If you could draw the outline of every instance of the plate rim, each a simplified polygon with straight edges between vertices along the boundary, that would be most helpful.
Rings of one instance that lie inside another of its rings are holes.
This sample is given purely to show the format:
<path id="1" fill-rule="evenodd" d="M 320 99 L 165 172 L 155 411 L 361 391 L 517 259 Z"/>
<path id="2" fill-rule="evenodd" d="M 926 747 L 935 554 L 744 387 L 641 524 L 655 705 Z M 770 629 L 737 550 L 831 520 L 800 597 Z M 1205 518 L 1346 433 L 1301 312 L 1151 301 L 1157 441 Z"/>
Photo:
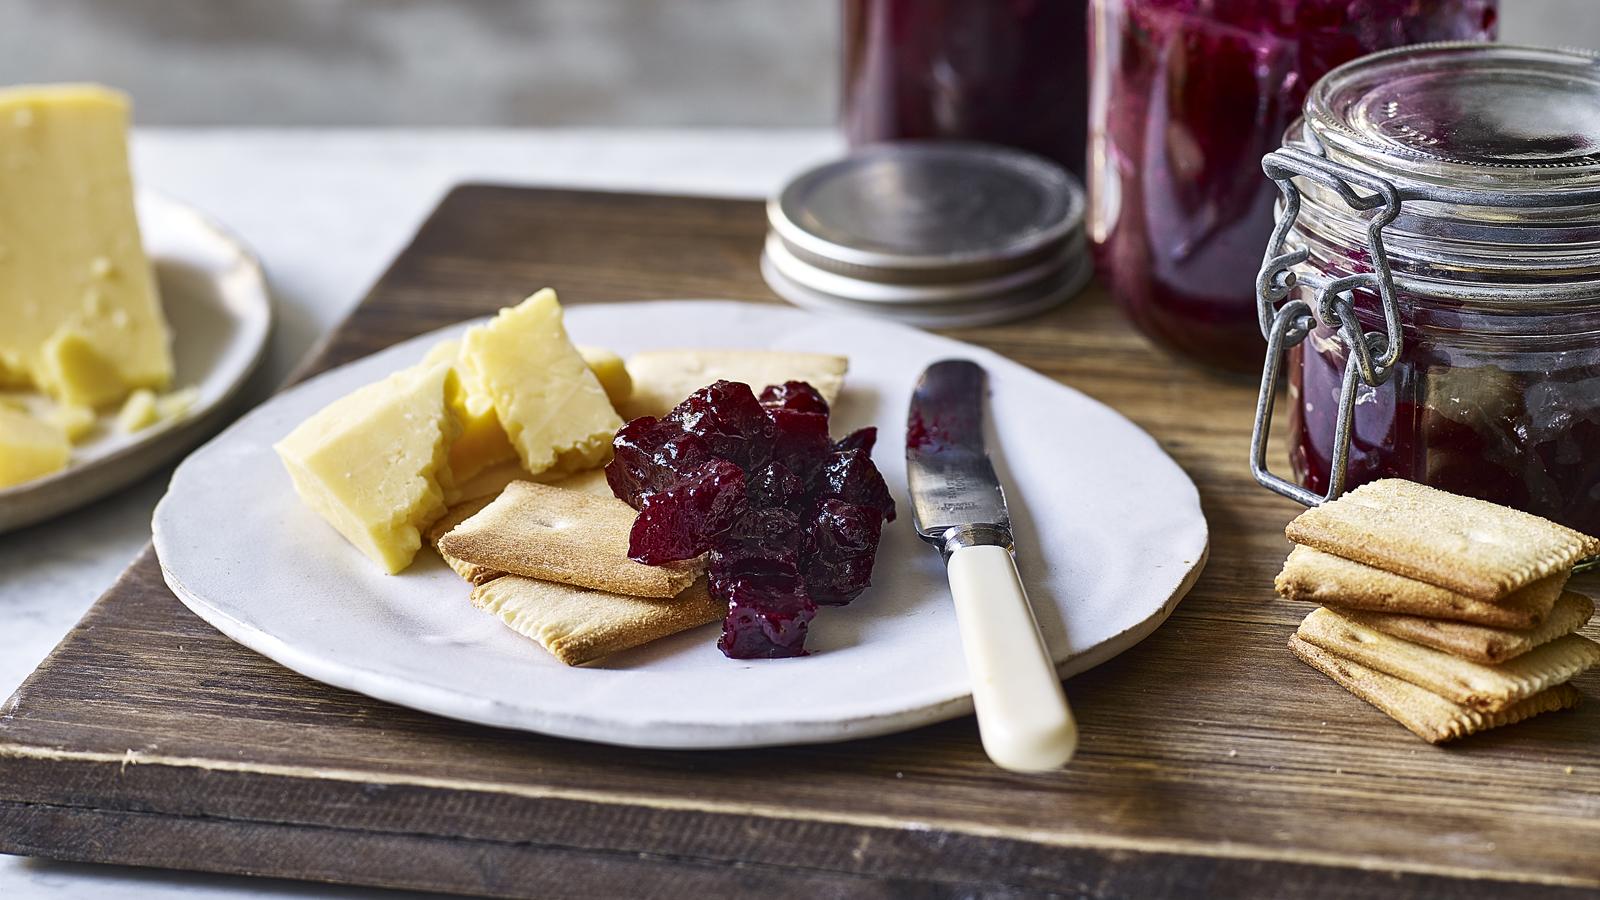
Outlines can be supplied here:
<path id="1" fill-rule="evenodd" d="M 189 218 L 211 237 L 224 244 L 249 276 L 251 297 L 258 299 L 260 328 L 248 361 L 234 374 L 214 400 L 194 408 L 182 421 L 149 429 L 144 435 L 105 455 L 0 490 L 0 534 L 48 521 L 120 490 L 188 449 L 199 435 L 210 431 L 218 419 L 231 408 L 252 377 L 260 371 L 278 318 L 262 259 L 234 232 L 192 204 L 152 188 L 138 188 L 136 202 L 160 205 L 169 214 Z M 98 485 L 77 491 L 68 486 L 74 480 L 126 463 L 125 471 L 105 477 Z M 54 493 L 60 496 L 53 502 L 44 502 L 38 510 L 17 512 L 29 498 Z M 153 265 L 158 257 L 150 256 Z"/>
<path id="2" fill-rule="evenodd" d="M 164 582 L 190 611 L 239 644 L 313 680 L 388 703 L 458 721 L 596 743 L 639 748 L 693 750 L 732 749 L 831 743 L 885 735 L 953 719 L 972 712 L 970 693 L 882 713 L 839 718 L 819 717 L 760 723 L 756 726 L 714 725 L 676 720 L 617 723 L 615 719 L 517 706 L 515 715 L 499 712 L 504 705 L 494 699 L 425 682 L 404 680 L 394 675 L 300 651 L 289 641 L 233 616 L 185 586 L 162 557 L 165 542 L 162 520 L 172 494 L 171 485 L 152 514 L 152 539 Z M 941 335 L 933 335 L 982 355 L 1006 361 L 1029 376 L 1070 392 L 1122 419 L 1168 461 L 1188 485 L 1194 517 L 1201 527 L 1198 551 L 1155 614 L 1056 664 L 1062 678 L 1084 672 L 1132 648 L 1164 624 L 1204 571 L 1210 554 L 1211 532 L 1195 482 L 1148 431 L 1107 404 L 987 348 Z M 283 390 L 290 390 L 337 375 L 341 370 L 402 345 L 425 343 L 489 317 L 468 318 L 423 333 L 321 371 Z M 820 319 L 845 318 L 792 307 L 735 300 L 700 298 L 658 298 L 603 304 L 607 306 L 659 304 L 664 302 L 722 304 L 778 310 Z M 259 412 L 265 402 L 211 439 L 218 442 Z M 882 320 L 878 324 L 921 334 L 922 330 Z"/>

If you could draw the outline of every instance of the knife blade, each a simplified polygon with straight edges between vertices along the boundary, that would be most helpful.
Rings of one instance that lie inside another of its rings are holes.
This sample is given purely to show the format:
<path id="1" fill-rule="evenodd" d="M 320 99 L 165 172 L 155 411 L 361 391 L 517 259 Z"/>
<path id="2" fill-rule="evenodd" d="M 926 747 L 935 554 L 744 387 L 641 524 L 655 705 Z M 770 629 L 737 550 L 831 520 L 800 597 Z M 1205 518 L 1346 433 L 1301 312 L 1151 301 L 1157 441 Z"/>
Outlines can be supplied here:
<path id="1" fill-rule="evenodd" d="M 1015 771 L 1048 771 L 1064 765 L 1076 750 L 1077 728 L 1016 567 L 1010 517 L 1005 495 L 988 453 L 983 430 L 987 375 L 981 366 L 966 360 L 944 360 L 927 367 L 914 387 L 907 418 L 906 463 L 914 526 L 920 536 L 939 550 L 945 561 L 972 688 L 974 706 L 985 751 L 996 764 Z"/>
<path id="2" fill-rule="evenodd" d="M 968 361 L 948 360 L 930 365 L 916 384 L 908 416 L 906 445 L 908 485 L 912 501 L 914 526 L 923 540 L 943 542 L 947 530 L 964 525 L 983 524 L 1002 530 L 1009 540 L 1010 520 L 1003 491 L 986 450 L 982 427 L 987 375 L 981 367 Z"/>

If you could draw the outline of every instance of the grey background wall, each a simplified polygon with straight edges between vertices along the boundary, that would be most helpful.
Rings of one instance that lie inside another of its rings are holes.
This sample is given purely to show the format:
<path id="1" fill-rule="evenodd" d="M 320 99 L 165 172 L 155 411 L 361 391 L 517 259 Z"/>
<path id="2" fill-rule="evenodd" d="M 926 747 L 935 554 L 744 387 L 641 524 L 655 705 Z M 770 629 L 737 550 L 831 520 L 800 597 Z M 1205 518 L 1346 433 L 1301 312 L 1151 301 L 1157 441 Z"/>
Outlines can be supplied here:
<path id="1" fill-rule="evenodd" d="M 617 125 L 811 125 L 831 122 L 835 106 L 838 14 L 837 0 L 0 0 L 0 83 L 97 79 L 133 93 L 140 123 L 152 125 L 322 125 L 378 126 Z M 1600 47 L 1600 0 L 1502 0 L 1503 40 Z"/>

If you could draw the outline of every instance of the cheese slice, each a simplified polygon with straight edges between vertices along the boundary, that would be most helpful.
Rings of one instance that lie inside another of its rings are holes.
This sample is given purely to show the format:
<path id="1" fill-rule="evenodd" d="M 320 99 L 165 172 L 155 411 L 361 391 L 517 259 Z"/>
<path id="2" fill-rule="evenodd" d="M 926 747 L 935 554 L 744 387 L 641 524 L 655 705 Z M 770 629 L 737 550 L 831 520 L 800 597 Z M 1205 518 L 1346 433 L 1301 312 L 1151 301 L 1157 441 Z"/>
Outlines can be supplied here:
<path id="1" fill-rule="evenodd" d="M 445 513 L 445 491 L 449 483 L 448 450 L 462 428 L 447 402 L 456 376 L 447 364 L 409 368 L 340 398 L 304 422 L 274 447 L 290 474 L 299 497 L 390 575 L 408 567 L 421 545 L 421 532 Z"/>
<path id="2" fill-rule="evenodd" d="M 70 457 L 70 444 L 65 433 L 59 428 L 11 405 L 0 405 L 0 489 L 36 479 L 66 467 Z"/>
<path id="3" fill-rule="evenodd" d="M 626 417 L 663 416 L 693 392 L 718 380 L 747 383 L 757 395 L 767 386 L 793 380 L 809 382 L 832 406 L 840 395 L 849 358 L 834 355 L 793 352 L 725 350 L 671 350 L 641 352 L 631 357 L 626 364 L 632 381 L 632 395 L 621 408 Z"/>
<path id="4" fill-rule="evenodd" d="M 545 288 L 515 307 L 504 309 L 490 323 L 470 329 L 463 338 L 460 362 L 463 379 L 488 397 L 500 423 L 528 473 L 535 475 L 551 470 L 575 471 L 596 466 L 609 455 L 612 439 L 622 424 L 599 381 L 566 335 L 562 320 L 562 311 L 554 291 Z"/>
<path id="5" fill-rule="evenodd" d="M 126 144 L 129 109 L 124 95 L 88 84 L 0 89 L 0 324 L 0 382 L 38 386 L 62 402 L 87 406 L 113 405 L 135 388 L 165 388 L 173 374 L 168 332 L 138 228 Z"/>

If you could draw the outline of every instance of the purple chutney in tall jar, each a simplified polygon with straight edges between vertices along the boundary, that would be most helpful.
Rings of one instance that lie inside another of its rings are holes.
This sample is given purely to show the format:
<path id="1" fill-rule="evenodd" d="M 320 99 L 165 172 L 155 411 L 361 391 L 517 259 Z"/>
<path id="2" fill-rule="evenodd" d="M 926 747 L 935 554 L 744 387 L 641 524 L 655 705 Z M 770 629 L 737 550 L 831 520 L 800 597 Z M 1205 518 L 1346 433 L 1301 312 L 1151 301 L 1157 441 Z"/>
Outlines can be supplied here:
<path id="1" fill-rule="evenodd" d="M 1459 43 L 1380 54 L 1335 70 L 1311 91 L 1303 123 L 1292 130 L 1285 146 L 1305 159 L 1319 157 L 1375 182 L 1353 185 L 1365 196 L 1379 180 L 1395 189 L 1401 212 L 1382 231 L 1385 257 L 1392 267 L 1402 349 L 1387 379 L 1356 382 L 1346 480 L 1349 488 L 1381 477 L 1400 477 L 1525 510 L 1591 534 L 1600 534 L 1600 58 L 1587 53 Z M 1289 460 L 1296 479 L 1308 490 L 1325 494 L 1331 480 L 1342 379 L 1351 352 L 1343 336 L 1319 316 L 1313 331 L 1289 353 Z M 1353 211 L 1339 195 L 1306 176 L 1293 180 L 1302 200 L 1284 249 L 1306 251 L 1292 296 L 1317 309 L 1316 282 L 1375 271 L 1365 229 L 1374 213 Z M 1350 299 L 1363 333 L 1387 335 L 1380 297 L 1374 290 L 1360 287 Z"/>
<path id="2" fill-rule="evenodd" d="M 1087 116 L 1087 0 L 844 0 L 842 126 L 851 145 L 898 139 L 947 138 L 984 141 L 1016 147 L 1048 157 L 1083 179 Z"/>
<path id="3" fill-rule="evenodd" d="M 1276 188 L 1260 176 L 1260 157 L 1278 146 L 1286 128 L 1297 117 L 1309 86 L 1336 65 L 1377 50 L 1429 41 L 1492 39 L 1496 32 L 1498 0 L 1094 0 L 1091 25 L 1093 83 L 1090 110 L 1091 229 L 1101 273 L 1126 314 L 1144 333 L 1169 349 L 1209 365 L 1235 371 L 1259 371 L 1262 349 L 1253 296 L 1254 276 L 1272 225 Z"/>

